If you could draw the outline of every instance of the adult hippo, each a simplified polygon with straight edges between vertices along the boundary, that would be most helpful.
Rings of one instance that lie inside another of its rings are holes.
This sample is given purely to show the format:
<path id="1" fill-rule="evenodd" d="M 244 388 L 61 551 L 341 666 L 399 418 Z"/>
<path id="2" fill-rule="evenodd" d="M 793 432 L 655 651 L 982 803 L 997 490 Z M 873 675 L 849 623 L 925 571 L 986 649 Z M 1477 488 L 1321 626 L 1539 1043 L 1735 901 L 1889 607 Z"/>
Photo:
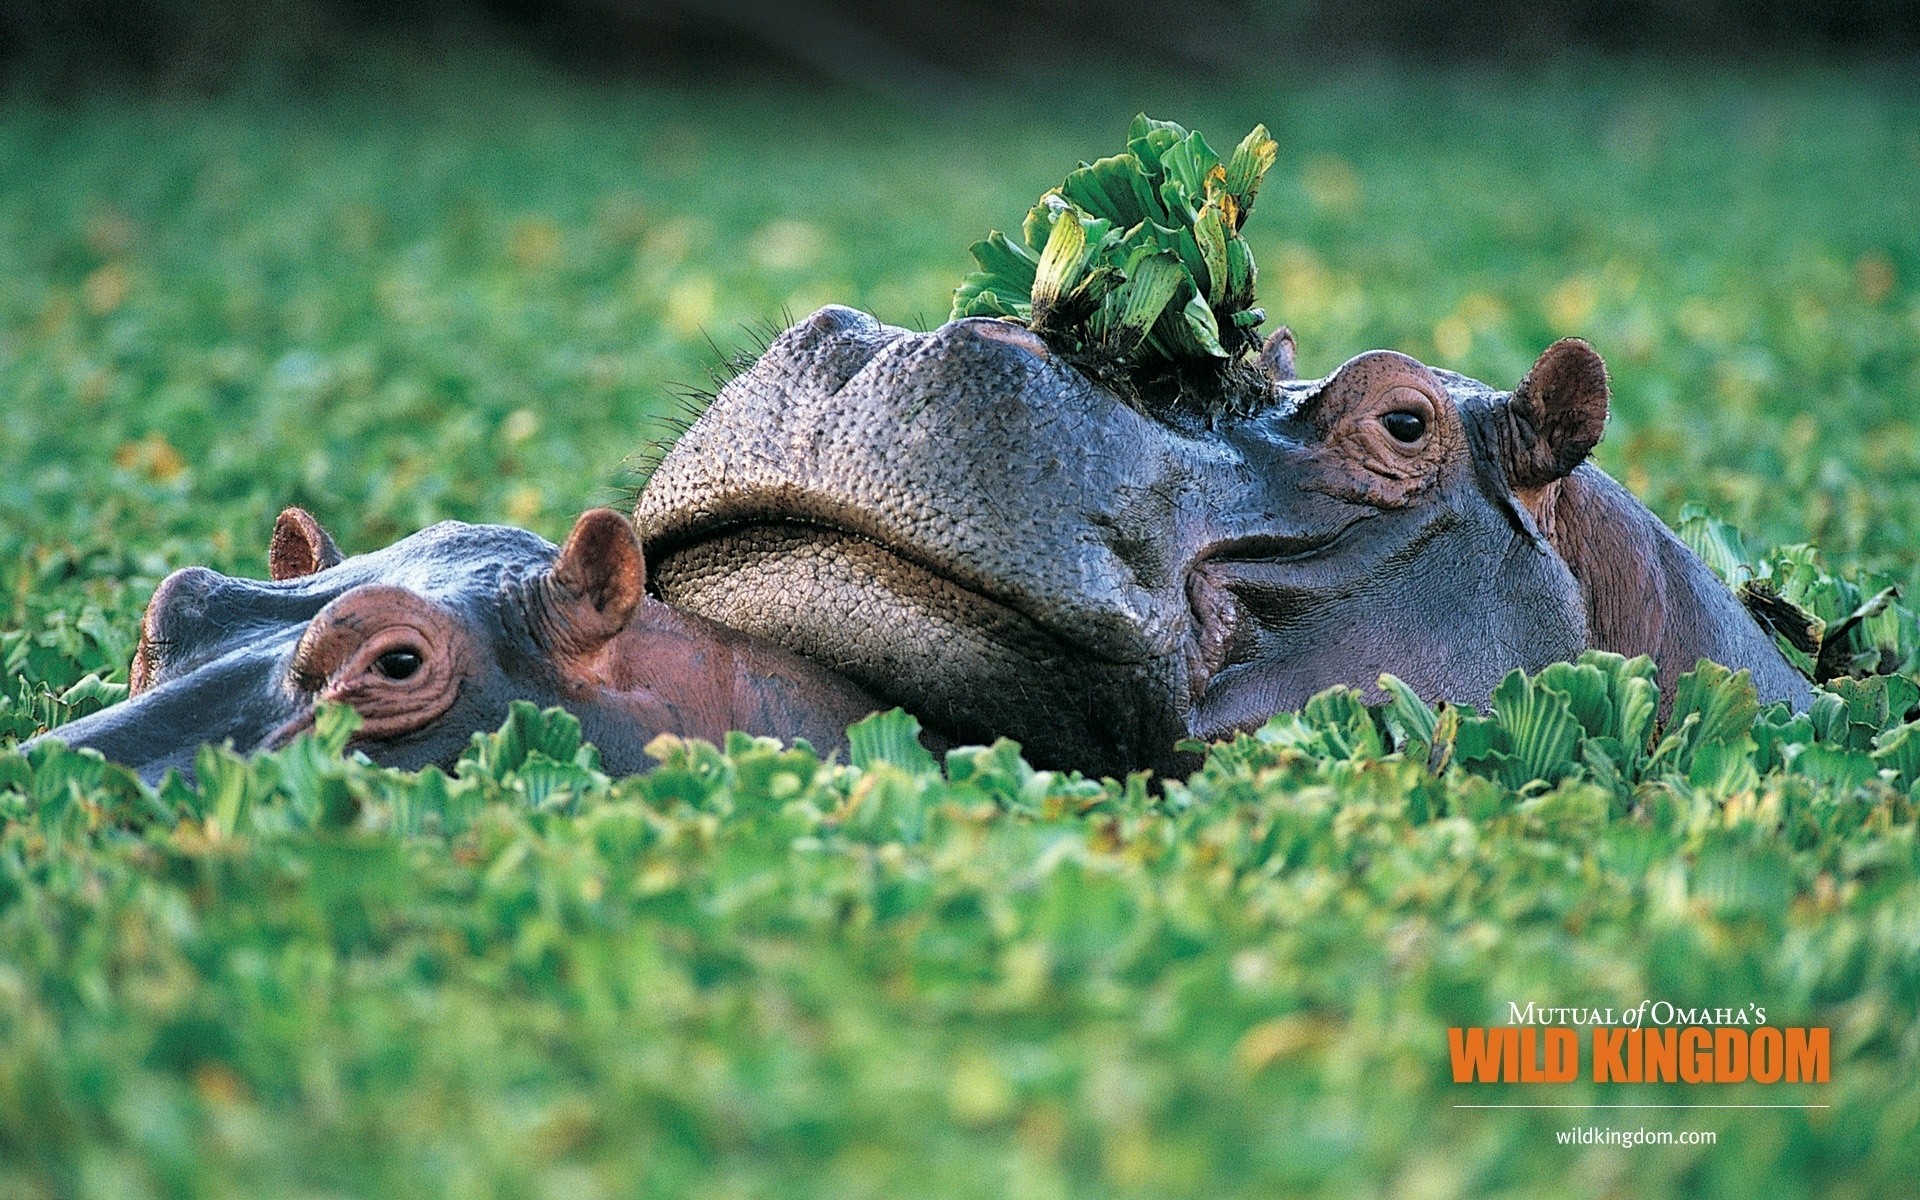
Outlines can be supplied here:
<path id="1" fill-rule="evenodd" d="M 372 554 L 346 558 L 309 513 L 291 508 L 279 517 L 269 546 L 269 581 L 233 578 L 199 567 L 176 571 L 157 588 L 144 617 L 126 701 L 48 734 L 130 766 L 152 783 L 171 768 L 189 772 L 199 744 L 226 741 L 242 751 L 276 748 L 312 725 L 317 701 L 348 703 L 363 719 L 351 745 L 379 763 L 400 767 L 453 766 L 475 731 L 498 728 L 515 698 L 566 707 L 576 715 L 611 773 L 634 773 L 649 764 L 643 748 L 660 732 L 717 740 L 731 730 L 811 740 L 823 752 L 845 745 L 846 726 L 883 705 L 853 684 L 788 652 L 647 598 L 641 549 L 625 516 L 602 508 L 580 517 L 563 548 L 517 528 L 442 522 Z"/>
<path id="2" fill-rule="evenodd" d="M 1012 735 L 1037 763 L 1103 772 L 1183 766 L 1174 743 L 1247 728 L 1335 683 L 1370 687 L 1391 671 L 1425 697 L 1484 705 L 1499 678 L 1597 648 L 1655 659 L 1663 691 L 1702 657 L 1750 670 L 1763 698 L 1807 705 L 1811 690 L 1727 588 L 1637 500 L 1586 459 L 1605 427 L 1609 383 L 1600 356 L 1577 339 L 1552 345 L 1510 393 L 1386 350 L 1359 355 L 1322 380 L 1296 380 L 1290 334 L 1270 338 L 1255 370 L 1227 378 L 1237 400 L 1179 394 L 1149 402 L 1104 385 L 1016 323 L 975 317 L 917 334 L 832 306 L 793 326 L 724 389 L 655 470 L 635 509 L 655 591 L 670 605 L 772 641 L 844 675 L 959 741 Z"/>

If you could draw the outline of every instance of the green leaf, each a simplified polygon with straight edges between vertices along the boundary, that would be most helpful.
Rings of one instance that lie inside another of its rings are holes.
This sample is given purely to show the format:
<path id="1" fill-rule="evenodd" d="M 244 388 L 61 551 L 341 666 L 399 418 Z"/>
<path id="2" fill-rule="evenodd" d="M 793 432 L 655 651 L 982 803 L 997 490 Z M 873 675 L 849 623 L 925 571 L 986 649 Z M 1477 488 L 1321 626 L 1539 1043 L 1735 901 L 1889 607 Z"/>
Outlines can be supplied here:
<path id="1" fill-rule="evenodd" d="M 1150 118 L 1143 113 L 1134 118 L 1128 131 L 1128 149 L 1146 175 L 1156 179 L 1163 174 L 1162 156 L 1168 150 L 1184 141 L 1188 131 L 1177 123 Z"/>
<path id="2" fill-rule="evenodd" d="M 1359 692 L 1347 687 L 1335 687 L 1317 694 L 1308 700 L 1300 715 L 1305 725 L 1318 733 L 1323 753 L 1330 757 L 1345 759 L 1381 757 L 1387 752 L 1379 728 Z"/>
<path id="3" fill-rule="evenodd" d="M 238 833 L 249 815 L 252 798 L 252 778 L 246 762 L 229 750 L 214 746 L 201 746 L 196 755 L 194 773 L 202 798 L 201 812 L 210 818 L 219 836 L 231 837 Z"/>
<path id="4" fill-rule="evenodd" d="M 596 780 L 594 774 L 574 763 L 557 761 L 542 752 L 532 752 L 515 774 L 515 786 L 530 809 L 538 811 L 565 811 L 582 797 L 596 790 L 596 784 L 604 784 L 604 778 Z"/>
<path id="5" fill-rule="evenodd" d="M 1209 175 L 1221 166 L 1220 160 L 1200 133 L 1193 131 L 1161 153 L 1160 161 L 1165 177 L 1160 190 L 1163 200 L 1171 195 L 1179 198 L 1180 209 L 1169 203 L 1169 212 L 1184 211 L 1188 221 L 1192 220 L 1207 197 Z"/>
<path id="6" fill-rule="evenodd" d="M 1276 160 L 1278 147 L 1264 124 L 1259 124 L 1237 145 L 1227 165 L 1224 188 L 1234 199 L 1239 215 L 1233 226 L 1237 230 L 1252 207 L 1264 177 Z"/>
<path id="7" fill-rule="evenodd" d="M 1056 305 L 1060 299 L 1082 281 L 1092 261 L 1092 249 L 1088 243 L 1088 229 L 1082 222 L 1080 212 L 1065 206 L 1055 216 L 1051 230 L 1039 262 L 1031 295 L 1031 302 L 1036 321 L 1043 321 L 1045 313 Z M 1098 232 L 1106 232 L 1102 226 Z"/>
<path id="8" fill-rule="evenodd" d="M 1441 715 L 1436 727 L 1436 744 L 1450 746 L 1452 760 L 1465 767 L 1485 766 L 1483 773 L 1496 773 L 1510 758 L 1511 740 L 1501 722 L 1495 718 L 1478 716 L 1456 706 L 1448 706 Z"/>
<path id="9" fill-rule="evenodd" d="M 1872 669 L 1879 657 L 1878 648 L 1870 643 L 1862 645 L 1856 633 L 1864 623 L 1888 611 L 1899 593 L 1897 588 L 1889 586 L 1857 606 L 1836 625 L 1824 630 L 1816 661 L 1815 678 L 1822 681 L 1839 678 L 1857 669 Z"/>
<path id="10" fill-rule="evenodd" d="M 1707 514 L 1705 510 L 1695 505 L 1683 506 L 1675 533 L 1731 587 L 1738 588 L 1753 576 L 1740 533 L 1736 528 Z"/>
<path id="11" fill-rule="evenodd" d="M 1754 762 L 1756 743 L 1750 735 L 1744 735 L 1737 739 L 1708 742 L 1697 747 L 1688 768 L 1688 783 L 1709 795 L 1723 799 L 1745 792 L 1751 792 L 1760 781 Z"/>
<path id="12" fill-rule="evenodd" d="M 1830 680 L 1810 711 L 1821 740 L 1839 744 L 1858 750 L 1868 750 L 1882 731 L 1905 720 L 1920 702 L 1920 689 L 1910 680 L 1900 676 L 1872 676 L 1864 679 L 1842 678 Z"/>
<path id="13" fill-rule="evenodd" d="M 1751 732 L 1757 746 L 1754 758 L 1756 769 L 1764 773 L 1781 769 L 1798 750 L 1814 742 L 1813 722 L 1806 713 L 1791 713 L 1784 703 L 1776 703 L 1763 709 Z"/>
<path id="14" fill-rule="evenodd" d="M 1177 228 L 1164 228 L 1154 227 L 1147 231 L 1149 245 L 1172 250 L 1178 257 L 1185 274 L 1182 282 L 1183 294 L 1204 291 L 1200 281 L 1206 273 L 1206 265 L 1191 227 L 1182 226 Z"/>
<path id="15" fill-rule="evenodd" d="M 1760 707 L 1750 673 L 1744 669 L 1737 672 L 1703 659 L 1694 670 L 1679 677 L 1668 727 L 1672 732 L 1656 754 L 1681 773 L 1689 770 L 1697 749 L 1705 744 L 1733 742 L 1747 739 Z"/>
<path id="16" fill-rule="evenodd" d="M 350 705 L 323 701 L 316 704 L 313 737 L 325 750 L 329 756 L 338 757 L 343 754 L 353 734 L 361 728 L 364 720 Z"/>
<path id="17" fill-rule="evenodd" d="M 1560 663 L 1552 663 L 1534 677 L 1536 685 L 1553 689 L 1566 696 L 1570 710 L 1582 727 L 1585 736 L 1594 737 L 1616 736 L 1616 723 L 1608 681 L 1596 665 L 1585 663 Z"/>
<path id="18" fill-rule="evenodd" d="M 1568 780 L 1549 790 L 1523 800 L 1517 807 L 1517 811 L 1548 834 L 1558 837 L 1572 837 L 1590 833 L 1603 827 L 1611 811 L 1610 796 L 1606 790 L 1591 783 Z"/>
<path id="19" fill-rule="evenodd" d="M 12 792 L 21 795 L 30 795 L 35 769 L 15 747 L 0 748 L 0 793 Z"/>
<path id="20" fill-rule="evenodd" d="M 1653 730 L 1658 704 L 1654 664 L 1645 655 L 1629 660 L 1617 654 L 1589 650 L 1575 663 L 1552 664 L 1537 675 L 1538 683 L 1564 693 L 1589 742 L 1582 755 L 1584 761 L 1593 753 L 1602 753 L 1610 760 L 1612 771 L 1628 782 L 1637 781 Z"/>
<path id="21" fill-rule="evenodd" d="M 1899 787 L 1911 790 L 1920 779 L 1920 722 L 1909 722 L 1895 727 L 1879 735 L 1875 740 L 1872 758 L 1877 767 L 1896 771 Z"/>
<path id="22" fill-rule="evenodd" d="M 973 244 L 969 252 L 983 271 L 1021 287 L 1022 292 L 1030 290 L 1038 265 L 1037 257 L 1025 247 L 1009 240 L 1006 235 L 997 230 L 989 233 L 987 238 Z"/>
<path id="23" fill-rule="evenodd" d="M 985 274 L 976 274 L 969 276 L 956 292 L 952 314 L 954 318 L 969 317 L 1008 317 L 1025 319 L 1031 312 L 1030 301 L 1024 296 L 1007 297 L 988 287 L 991 282 Z"/>
<path id="24" fill-rule="evenodd" d="M 83 716 L 126 698 L 129 690 L 127 685 L 109 683 L 96 673 L 89 673 L 60 693 L 59 700 L 72 710 L 70 719 Z"/>
<path id="25" fill-rule="evenodd" d="M 1064 199 L 1095 217 L 1106 220 L 1120 228 L 1131 228 L 1146 220 L 1165 217 L 1159 203 L 1143 204 L 1152 194 L 1140 188 L 1141 164 L 1133 154 L 1124 154 L 1097 160 L 1070 173 L 1057 191 Z M 1029 241 L 1035 240 L 1029 230 Z"/>
<path id="26" fill-rule="evenodd" d="M 1690 891 L 1720 917 L 1780 917 L 1784 914 L 1792 895 L 1791 871 L 1783 852 L 1775 848 L 1712 846 L 1702 850 L 1690 874 Z"/>
<path id="27" fill-rule="evenodd" d="M 870 715 L 848 728 L 851 764 L 863 769 L 879 762 L 890 763 L 915 776 L 938 774 L 938 765 L 934 757 L 919 741 L 921 727 L 917 719 L 898 708 Z"/>
<path id="28" fill-rule="evenodd" d="M 1221 305 L 1233 311 L 1235 323 L 1258 325 L 1264 320 L 1264 314 L 1253 308 L 1257 271 L 1250 249 L 1244 239 L 1236 235 L 1226 242 L 1226 284 Z M 1255 319 L 1244 323 L 1239 319 L 1252 314 Z"/>
<path id="29" fill-rule="evenodd" d="M 1793 760 L 1791 770 L 1820 784 L 1849 790 L 1876 778 L 1880 764 L 1869 754 L 1832 745 L 1815 743 L 1800 750 Z"/>
<path id="30" fill-rule="evenodd" d="M 1169 253 L 1144 250 L 1127 267 L 1128 278 L 1125 287 L 1118 294 L 1118 309 L 1103 339 L 1110 350 L 1121 356 L 1129 355 L 1140 345 L 1180 288 L 1184 273 L 1177 259 Z"/>
<path id="31" fill-rule="evenodd" d="M 555 707 L 542 711 L 530 702 L 517 700 L 510 703 L 508 716 L 500 729 L 492 734 L 475 734 L 457 767 L 458 774 L 505 783 L 524 765 L 530 755 L 537 753 L 556 761 L 573 761 L 583 748 L 580 722 L 564 709 Z"/>
<path id="32" fill-rule="evenodd" d="M 1401 750 L 1424 762 L 1434 741 L 1438 718 L 1434 709 L 1421 700 L 1407 684 L 1392 674 L 1383 674 L 1378 678 L 1377 685 L 1391 697 L 1384 713 L 1388 725 L 1399 740 Z"/>
<path id="33" fill-rule="evenodd" d="M 1566 694 L 1541 685 L 1516 670 L 1508 674 L 1492 695 L 1492 709 L 1510 744 L 1509 758 L 1502 771 L 1503 782 L 1516 790 L 1535 780 L 1555 782 L 1576 770 L 1581 730 Z"/>
<path id="34" fill-rule="evenodd" d="M 1203 209 L 1195 223 L 1193 235 L 1206 268 L 1206 297 L 1209 308 L 1220 305 L 1226 297 L 1229 277 L 1228 244 L 1231 236 L 1226 218 L 1220 206 L 1209 202 Z"/>
<path id="35" fill-rule="evenodd" d="M 1176 316 L 1171 310 L 1164 313 L 1158 328 L 1165 330 L 1178 348 L 1180 357 L 1192 358 L 1205 356 L 1222 359 L 1229 357 L 1220 342 L 1219 328 L 1212 311 L 1202 296 L 1194 295 L 1180 308 Z"/>

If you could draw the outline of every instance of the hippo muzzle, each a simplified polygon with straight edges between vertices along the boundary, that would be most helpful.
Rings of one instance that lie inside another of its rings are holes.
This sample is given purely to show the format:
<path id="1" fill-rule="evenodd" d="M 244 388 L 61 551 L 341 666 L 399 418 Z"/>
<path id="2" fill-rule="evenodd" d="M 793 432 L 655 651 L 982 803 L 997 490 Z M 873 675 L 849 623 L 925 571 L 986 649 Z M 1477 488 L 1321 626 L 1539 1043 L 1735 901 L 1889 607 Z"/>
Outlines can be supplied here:
<path id="1" fill-rule="evenodd" d="M 76 748 L 94 748 L 107 759 L 130 766 L 148 783 L 156 783 L 171 769 L 190 777 L 198 746 L 225 743 L 244 753 L 275 746 L 300 713 L 297 698 L 280 685 L 295 639 L 284 636 L 267 645 L 241 647 L 125 701 L 68 724 L 48 735 Z M 22 747 L 27 750 L 43 738 L 35 738 Z"/>
<path id="2" fill-rule="evenodd" d="M 1202 480 L 1228 464 L 1216 446 L 1176 436 L 1053 356 L 1034 334 L 1000 321 L 966 320 L 914 335 L 846 309 L 828 308 L 790 330 L 688 432 L 649 482 L 634 513 L 656 591 L 666 602 L 762 637 L 835 669 L 960 741 L 983 741 L 1013 731 L 1036 761 L 1118 773 L 1156 757 L 1184 733 L 1176 714 L 1188 657 L 1181 562 Z"/>

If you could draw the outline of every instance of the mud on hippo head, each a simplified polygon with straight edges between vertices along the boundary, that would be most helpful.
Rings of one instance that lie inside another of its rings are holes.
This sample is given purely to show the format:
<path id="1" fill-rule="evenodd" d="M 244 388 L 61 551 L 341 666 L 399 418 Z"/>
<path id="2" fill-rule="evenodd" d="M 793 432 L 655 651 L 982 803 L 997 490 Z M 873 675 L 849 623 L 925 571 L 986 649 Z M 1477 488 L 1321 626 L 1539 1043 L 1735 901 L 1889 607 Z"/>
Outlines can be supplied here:
<path id="1" fill-rule="evenodd" d="M 131 766 L 151 782 L 171 767 L 189 771 L 198 745 L 226 741 L 243 752 L 279 746 L 310 726 L 318 700 L 349 704 L 363 720 L 352 744 L 378 762 L 399 767 L 452 766 L 474 731 L 499 727 L 514 697 L 556 704 L 569 689 L 568 667 L 619 631 L 644 595 L 639 549 L 623 517 L 603 510 L 583 517 L 563 550 L 523 530 L 445 521 L 368 555 L 346 558 L 310 514 L 291 508 L 279 516 L 269 549 L 270 581 L 235 578 L 196 566 L 174 572 L 158 587 L 144 615 L 127 701 L 55 730 L 51 736 Z"/>
<path id="2" fill-rule="evenodd" d="M 1764 674 L 1761 690 L 1804 701 L 1805 689 L 1730 595 L 1632 498 L 1584 461 L 1605 427 L 1608 379 L 1598 355 L 1576 340 L 1553 345 L 1512 393 L 1381 350 L 1356 357 L 1322 380 L 1295 380 L 1290 335 L 1275 335 L 1263 356 L 1265 402 L 1245 409 L 1129 403 L 1010 322 L 968 318 L 919 335 L 832 307 L 792 327 L 722 393 L 658 467 L 635 510 L 656 589 L 670 603 L 780 643 L 850 677 L 961 741 L 1009 733 L 1040 763 L 1104 771 L 1179 764 L 1175 741 L 1247 727 L 1338 682 L 1367 687 L 1391 671 L 1428 698 L 1483 704 L 1504 673 L 1572 657 L 1589 645 L 1658 657 L 1665 683 L 1703 652 Z"/>

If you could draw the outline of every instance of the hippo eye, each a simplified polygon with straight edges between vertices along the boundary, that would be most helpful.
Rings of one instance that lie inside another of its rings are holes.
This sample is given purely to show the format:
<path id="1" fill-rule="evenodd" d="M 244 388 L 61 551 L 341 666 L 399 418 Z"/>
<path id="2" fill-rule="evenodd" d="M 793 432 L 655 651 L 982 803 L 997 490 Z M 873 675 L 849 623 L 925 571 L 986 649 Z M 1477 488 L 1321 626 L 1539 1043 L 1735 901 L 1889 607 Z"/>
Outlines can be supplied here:
<path id="1" fill-rule="evenodd" d="M 1425 418 L 1416 412 L 1402 410 L 1386 413 L 1381 418 L 1381 422 L 1391 436 L 1403 444 L 1410 444 L 1416 442 L 1424 435 L 1427 426 Z"/>
<path id="2" fill-rule="evenodd" d="M 409 648 L 401 648 L 387 651 L 376 658 L 372 665 L 374 670 L 383 677 L 398 681 L 407 679 L 416 673 L 423 663 L 423 657 L 419 651 Z"/>

